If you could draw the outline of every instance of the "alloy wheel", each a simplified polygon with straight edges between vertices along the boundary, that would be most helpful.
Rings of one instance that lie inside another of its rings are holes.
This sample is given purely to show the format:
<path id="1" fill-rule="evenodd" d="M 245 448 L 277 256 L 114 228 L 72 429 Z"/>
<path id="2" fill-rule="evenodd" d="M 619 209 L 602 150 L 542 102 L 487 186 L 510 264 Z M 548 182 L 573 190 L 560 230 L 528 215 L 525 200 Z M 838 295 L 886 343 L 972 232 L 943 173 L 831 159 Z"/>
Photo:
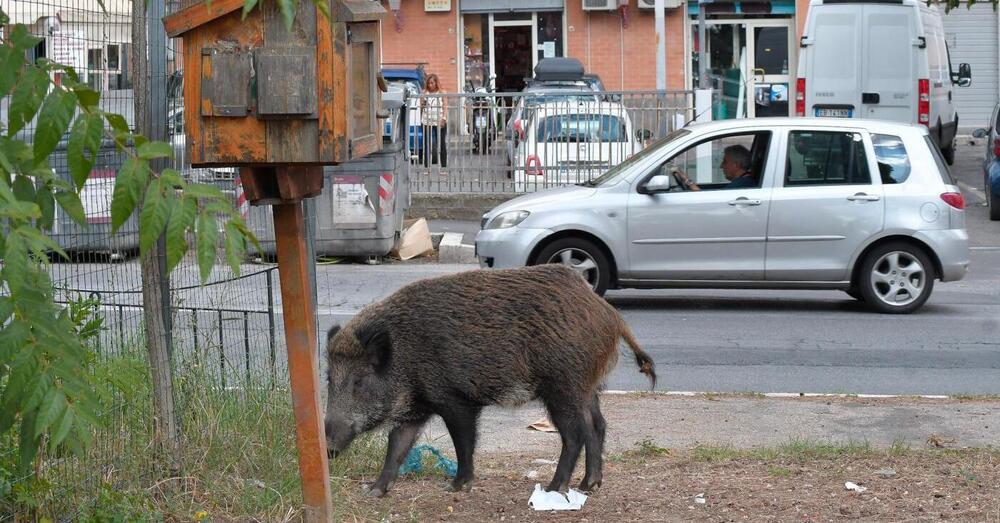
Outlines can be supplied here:
<path id="1" fill-rule="evenodd" d="M 581 249 L 575 248 L 565 248 L 554 253 L 545 263 L 559 263 L 575 270 L 588 282 L 593 289 L 597 289 L 600 283 L 600 271 L 597 262 L 588 253 Z"/>
<path id="2" fill-rule="evenodd" d="M 891 306 L 905 306 L 920 298 L 925 290 L 927 283 L 927 274 L 921 263 L 913 254 L 903 251 L 891 251 L 880 257 L 873 267 L 870 276 L 870 283 L 876 296 L 884 303 Z"/>

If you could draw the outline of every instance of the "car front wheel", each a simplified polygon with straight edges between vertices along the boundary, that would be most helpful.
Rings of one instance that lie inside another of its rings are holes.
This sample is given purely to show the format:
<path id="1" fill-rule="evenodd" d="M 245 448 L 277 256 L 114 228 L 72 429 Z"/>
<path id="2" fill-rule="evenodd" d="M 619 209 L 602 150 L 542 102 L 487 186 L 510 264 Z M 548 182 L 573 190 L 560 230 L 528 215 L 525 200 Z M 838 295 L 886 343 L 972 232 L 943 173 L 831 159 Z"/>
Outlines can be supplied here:
<path id="1" fill-rule="evenodd" d="M 577 271 L 588 283 L 598 296 L 603 296 L 610 282 L 610 264 L 603 251 L 590 241 L 580 238 L 564 238 L 555 241 L 543 248 L 535 259 L 535 264 L 557 263 L 565 265 Z"/>
<path id="2" fill-rule="evenodd" d="M 922 306 L 928 299 L 932 291 L 935 279 L 934 268 L 929 258 L 921 249 L 902 242 L 891 242 L 873 249 L 863 260 L 858 280 L 858 289 L 865 302 L 877 312 L 893 314 L 904 314 L 913 312 Z"/>

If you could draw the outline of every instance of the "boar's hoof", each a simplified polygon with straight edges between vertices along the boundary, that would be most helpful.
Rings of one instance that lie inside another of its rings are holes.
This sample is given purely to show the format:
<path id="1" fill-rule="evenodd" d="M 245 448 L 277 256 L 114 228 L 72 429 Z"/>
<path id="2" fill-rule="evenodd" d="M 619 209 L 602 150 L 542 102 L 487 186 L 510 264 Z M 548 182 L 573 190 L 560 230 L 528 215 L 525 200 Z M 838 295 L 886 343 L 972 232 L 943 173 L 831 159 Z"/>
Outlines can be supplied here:
<path id="1" fill-rule="evenodd" d="M 599 480 L 590 481 L 585 479 L 579 484 L 578 490 L 587 493 L 593 492 L 597 490 L 601 485 L 601 481 Z"/>
<path id="2" fill-rule="evenodd" d="M 447 488 L 448 491 L 453 492 L 461 492 L 459 491 L 471 492 L 472 484 L 471 479 L 465 480 L 460 480 L 456 478 Z"/>
<path id="3" fill-rule="evenodd" d="M 363 485 L 363 492 L 369 497 L 379 498 L 385 496 L 387 489 L 382 487 L 377 486 L 373 484 L 371 485 Z"/>

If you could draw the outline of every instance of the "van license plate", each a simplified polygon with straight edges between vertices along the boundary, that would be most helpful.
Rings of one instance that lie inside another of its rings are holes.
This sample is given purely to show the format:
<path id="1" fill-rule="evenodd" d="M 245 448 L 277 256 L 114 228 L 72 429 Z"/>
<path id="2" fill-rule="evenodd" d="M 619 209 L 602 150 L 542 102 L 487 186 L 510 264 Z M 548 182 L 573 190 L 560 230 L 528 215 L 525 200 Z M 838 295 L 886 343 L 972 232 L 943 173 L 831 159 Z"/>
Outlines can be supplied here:
<path id="1" fill-rule="evenodd" d="M 852 118 L 852 109 L 846 108 L 815 108 L 815 115 L 818 117 L 827 117 L 848 118 Z"/>

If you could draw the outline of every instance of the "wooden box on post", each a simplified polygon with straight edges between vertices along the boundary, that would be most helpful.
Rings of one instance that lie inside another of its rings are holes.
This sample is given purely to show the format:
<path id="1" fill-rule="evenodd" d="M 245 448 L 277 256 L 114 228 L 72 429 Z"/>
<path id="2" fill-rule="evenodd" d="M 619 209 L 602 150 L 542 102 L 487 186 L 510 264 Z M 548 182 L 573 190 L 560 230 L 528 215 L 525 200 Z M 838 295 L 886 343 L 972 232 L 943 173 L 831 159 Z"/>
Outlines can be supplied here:
<path id="1" fill-rule="evenodd" d="M 243 0 L 182 0 L 187 6 L 163 19 L 168 36 L 183 38 L 185 119 L 188 153 L 192 166 L 260 166 L 337 164 L 365 156 L 379 149 L 381 135 L 376 114 L 382 100 L 377 82 L 379 59 L 378 22 L 385 11 L 376 0 L 330 0 L 330 18 L 324 17 L 310 0 L 299 1 L 292 30 L 286 30 L 277 2 L 262 2 L 242 21 Z"/>

